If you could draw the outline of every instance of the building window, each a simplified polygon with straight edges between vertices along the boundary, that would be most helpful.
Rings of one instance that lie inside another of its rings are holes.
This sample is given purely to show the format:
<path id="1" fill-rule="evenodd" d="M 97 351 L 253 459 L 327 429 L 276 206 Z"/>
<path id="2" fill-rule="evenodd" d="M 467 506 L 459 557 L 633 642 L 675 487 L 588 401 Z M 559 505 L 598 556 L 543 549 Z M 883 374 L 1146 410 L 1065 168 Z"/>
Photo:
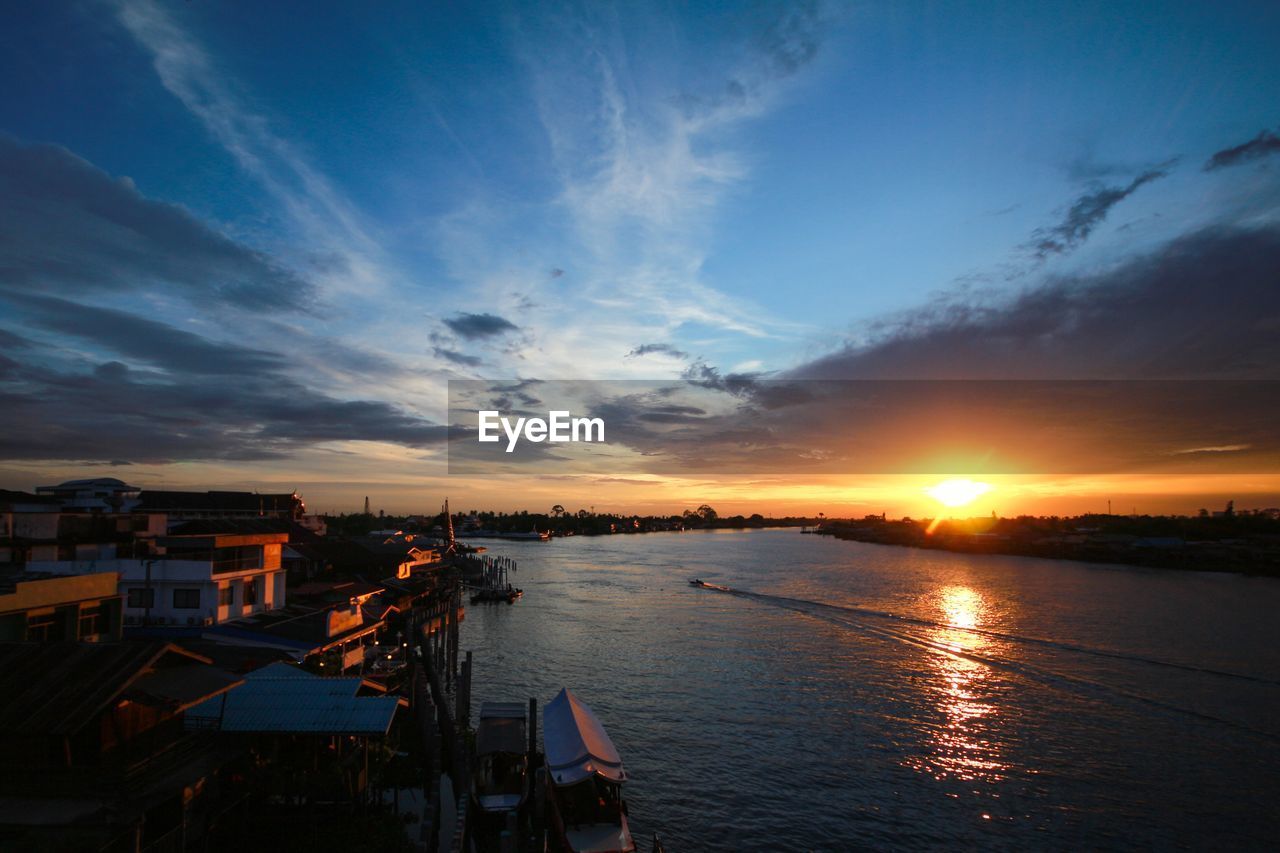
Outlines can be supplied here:
<path id="1" fill-rule="evenodd" d="M 97 605 L 83 606 L 79 612 L 78 639 L 106 633 L 106 620 L 102 604 Z"/>
<path id="2" fill-rule="evenodd" d="M 219 606 L 232 606 L 234 602 L 234 586 L 228 585 L 219 589 Z"/>
<path id="3" fill-rule="evenodd" d="M 173 590 L 173 607 L 176 609 L 199 609 L 201 605 L 201 597 L 199 589 L 180 588 Z"/>
<path id="4" fill-rule="evenodd" d="M 154 588 L 137 587 L 135 588 L 130 588 L 127 593 L 127 605 L 131 608 L 146 608 L 153 607 L 155 603 Z"/>
<path id="5" fill-rule="evenodd" d="M 28 616 L 27 639 L 32 642 L 45 642 L 63 640 L 63 620 L 55 613 L 51 612 L 43 614 Z"/>
<path id="6" fill-rule="evenodd" d="M 257 578 L 249 578 L 244 581 L 243 592 L 243 605 L 250 606 L 257 604 L 258 599 L 257 591 Z"/>

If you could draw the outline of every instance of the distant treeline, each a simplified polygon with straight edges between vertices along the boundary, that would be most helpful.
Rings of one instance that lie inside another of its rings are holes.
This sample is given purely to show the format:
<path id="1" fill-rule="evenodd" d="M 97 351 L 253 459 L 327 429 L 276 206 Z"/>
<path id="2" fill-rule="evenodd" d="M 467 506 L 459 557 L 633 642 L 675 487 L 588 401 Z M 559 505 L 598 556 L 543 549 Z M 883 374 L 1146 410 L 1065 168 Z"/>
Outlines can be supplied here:
<path id="1" fill-rule="evenodd" d="M 1225 511 L 1188 516 L 1121 516 L 1097 514 L 1074 517 L 984 517 L 945 520 L 887 519 L 882 516 L 826 521 L 813 532 L 856 541 L 974 553 L 992 553 L 1191 570 L 1236 572 L 1280 576 L 1280 514 L 1274 510 L 1236 512 L 1229 504 Z"/>
<path id="2" fill-rule="evenodd" d="M 667 515 L 643 515 L 596 512 L 585 508 L 570 512 L 558 504 L 546 512 L 521 511 L 512 513 L 478 510 L 452 513 L 453 527 L 458 534 L 478 530 L 503 533 L 522 533 L 532 530 L 547 531 L 555 535 L 595 535 L 704 529 L 734 529 L 813 526 L 821 522 L 823 517 L 766 517 L 761 514 L 722 516 L 711 506 L 705 504 L 695 509 L 685 509 L 682 513 Z M 396 516 L 398 515 L 356 513 L 326 516 L 329 533 L 343 536 L 363 536 L 374 530 L 392 529 L 422 532 L 444 527 L 444 514 Z"/>

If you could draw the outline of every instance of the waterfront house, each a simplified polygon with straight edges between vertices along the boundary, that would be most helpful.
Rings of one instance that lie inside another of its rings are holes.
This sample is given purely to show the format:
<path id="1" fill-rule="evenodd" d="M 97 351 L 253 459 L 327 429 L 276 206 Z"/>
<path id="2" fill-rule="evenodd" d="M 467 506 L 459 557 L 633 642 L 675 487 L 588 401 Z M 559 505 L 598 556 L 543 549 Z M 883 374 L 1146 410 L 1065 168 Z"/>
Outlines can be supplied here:
<path id="1" fill-rule="evenodd" d="M 219 797 L 218 771 L 234 757 L 236 748 L 208 733 L 185 731 L 182 718 L 186 709 L 235 687 L 241 680 L 211 666 L 208 660 L 167 642 L 0 644 L 0 811 L 0 849 L 128 851 L 184 849 L 187 840 L 201 835 Z"/>
<path id="2" fill-rule="evenodd" d="M 124 621 L 126 626 L 188 628 L 214 625 L 282 607 L 285 603 L 285 576 L 281 564 L 281 550 L 289 535 L 252 522 L 207 521 L 186 523 L 167 535 L 156 537 L 150 557 L 69 559 L 59 559 L 27 562 L 28 570 L 59 574 L 118 573 L 120 593 L 124 595 Z"/>
<path id="3" fill-rule="evenodd" d="M 112 572 L 67 576 L 24 572 L 0 574 L 0 642 L 53 642 L 67 640 L 87 642 L 104 642 L 122 639 L 123 597 L 118 590 L 118 575 Z"/>
<path id="4" fill-rule="evenodd" d="M 406 703 L 397 696 L 369 695 L 378 692 L 377 686 L 358 677 L 323 678 L 295 665 L 275 663 L 246 675 L 242 685 L 189 709 L 184 725 L 192 731 L 216 731 L 251 752 L 260 766 L 269 764 L 272 770 L 264 795 L 295 804 L 361 800 L 369 784 L 370 746 L 389 737 L 397 711 Z"/>

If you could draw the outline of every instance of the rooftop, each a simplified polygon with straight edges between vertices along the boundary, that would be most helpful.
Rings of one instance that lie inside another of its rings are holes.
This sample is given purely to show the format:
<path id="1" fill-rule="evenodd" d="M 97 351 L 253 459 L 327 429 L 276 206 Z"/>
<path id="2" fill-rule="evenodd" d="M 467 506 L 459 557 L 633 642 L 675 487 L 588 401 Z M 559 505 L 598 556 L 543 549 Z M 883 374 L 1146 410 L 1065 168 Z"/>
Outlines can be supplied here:
<path id="1" fill-rule="evenodd" d="M 296 733 L 374 735 L 387 734 L 399 704 L 397 697 L 363 697 L 356 695 L 365 682 L 360 678 L 321 677 L 285 664 L 272 664 L 245 677 L 244 683 L 225 695 L 205 702 L 191 710 L 188 716 L 193 722 L 217 720 L 221 731 L 249 733 Z"/>
<path id="2" fill-rule="evenodd" d="M 177 711 L 194 701 L 218 694 L 237 684 L 238 680 L 209 666 L 209 660 L 170 643 L 158 641 L 128 641 L 98 644 L 58 643 L 37 644 L 9 643 L 0 644 L 0 728 L 7 735 L 68 735 L 80 730 L 120 697 L 167 705 Z M 205 672 L 181 672 L 197 668 Z"/>

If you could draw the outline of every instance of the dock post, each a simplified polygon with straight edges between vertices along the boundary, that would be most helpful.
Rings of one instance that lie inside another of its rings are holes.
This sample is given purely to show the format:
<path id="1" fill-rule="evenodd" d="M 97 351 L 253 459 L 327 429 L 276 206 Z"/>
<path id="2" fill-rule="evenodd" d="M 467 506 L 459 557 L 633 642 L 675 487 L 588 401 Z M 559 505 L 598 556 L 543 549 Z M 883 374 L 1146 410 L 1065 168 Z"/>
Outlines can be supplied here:
<path id="1" fill-rule="evenodd" d="M 443 649 L 443 659 L 442 674 L 445 685 L 456 685 L 456 674 L 453 666 L 452 647 L 452 624 L 453 615 L 451 606 L 444 612 L 441 634 Z M 448 603 L 452 604 L 452 594 Z"/>
<path id="2" fill-rule="evenodd" d="M 528 750 L 529 766 L 532 766 L 532 762 L 537 753 L 537 732 L 538 728 L 537 715 L 537 705 L 535 697 L 530 697 L 529 702 L 529 711 L 528 716 L 529 720 L 528 731 Z"/>
<path id="3" fill-rule="evenodd" d="M 456 717 L 460 726 L 469 729 L 470 695 L 472 664 L 472 653 L 469 649 L 462 664 L 461 676 L 455 691 L 456 709 Z"/>
<path id="4" fill-rule="evenodd" d="M 450 632 L 449 636 L 451 653 L 450 671 L 454 674 L 455 680 L 458 670 L 458 660 L 460 636 L 460 630 L 458 612 L 461 606 L 461 594 L 460 589 L 456 589 L 451 597 L 450 612 Z"/>

